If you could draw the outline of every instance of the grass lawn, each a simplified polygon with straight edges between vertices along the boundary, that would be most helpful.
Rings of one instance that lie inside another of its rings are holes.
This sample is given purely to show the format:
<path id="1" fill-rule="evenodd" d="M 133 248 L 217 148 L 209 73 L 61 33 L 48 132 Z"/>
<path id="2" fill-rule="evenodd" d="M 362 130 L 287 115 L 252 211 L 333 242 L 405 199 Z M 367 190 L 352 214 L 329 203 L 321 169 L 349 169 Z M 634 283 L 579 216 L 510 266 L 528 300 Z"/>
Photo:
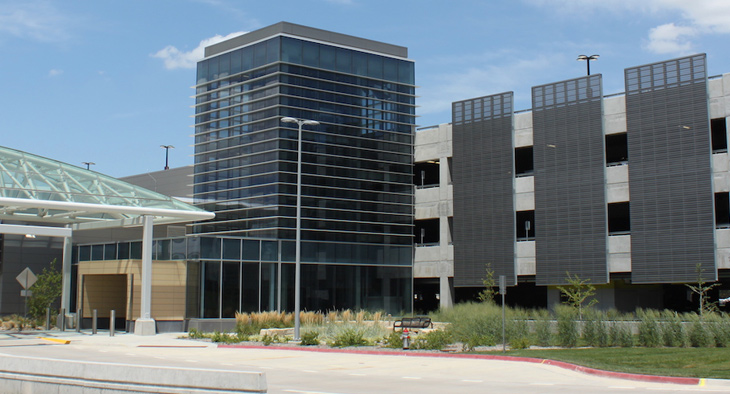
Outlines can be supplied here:
<path id="1" fill-rule="evenodd" d="M 596 348 L 574 349 L 552 349 L 516 350 L 505 353 L 499 352 L 478 352 L 482 354 L 486 354 L 542 358 L 563 361 L 587 367 L 611 371 L 667 376 L 709 378 L 730 379 L 730 348 L 636 348 Z"/>

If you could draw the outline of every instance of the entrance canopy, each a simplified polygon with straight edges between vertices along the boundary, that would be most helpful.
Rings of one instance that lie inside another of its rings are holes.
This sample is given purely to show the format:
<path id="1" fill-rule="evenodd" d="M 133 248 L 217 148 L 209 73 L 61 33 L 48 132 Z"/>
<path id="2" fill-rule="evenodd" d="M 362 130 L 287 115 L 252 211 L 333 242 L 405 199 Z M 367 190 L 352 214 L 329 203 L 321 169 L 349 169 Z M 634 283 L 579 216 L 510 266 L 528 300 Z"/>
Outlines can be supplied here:
<path id="1" fill-rule="evenodd" d="M 143 230 L 141 278 L 140 317 L 135 324 L 135 332 L 145 336 L 155 334 L 155 323 L 151 316 L 152 236 L 153 224 L 167 224 L 212 219 L 215 215 L 175 199 L 90 170 L 5 147 L 0 147 L 0 221 L 15 221 L 23 223 L 39 223 L 39 226 L 0 224 L 0 233 L 64 237 L 62 276 L 62 309 L 68 311 L 70 306 L 72 242 L 73 231 L 107 228 L 141 226 Z"/>
<path id="2" fill-rule="evenodd" d="M 156 224 L 166 224 L 211 219 L 214 214 L 175 199 L 90 170 L 9 148 L 0 146 L 0 220 L 7 220 L 62 225 L 67 225 L 73 230 L 84 230 L 102 228 L 141 226 L 143 216 L 153 216 Z"/>

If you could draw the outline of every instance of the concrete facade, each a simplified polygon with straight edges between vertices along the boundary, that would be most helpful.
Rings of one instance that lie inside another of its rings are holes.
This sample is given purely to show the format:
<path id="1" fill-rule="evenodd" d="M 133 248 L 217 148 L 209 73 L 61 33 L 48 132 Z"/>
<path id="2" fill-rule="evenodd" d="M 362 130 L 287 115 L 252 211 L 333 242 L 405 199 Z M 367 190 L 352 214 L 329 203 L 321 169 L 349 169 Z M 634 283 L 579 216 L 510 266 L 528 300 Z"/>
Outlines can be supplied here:
<path id="1" fill-rule="evenodd" d="M 454 156 L 452 147 L 454 127 L 450 123 L 419 129 L 416 134 L 415 164 L 433 161 L 439 162 L 439 183 L 416 188 L 416 222 L 437 219 L 440 223 L 439 243 L 416 245 L 414 268 L 415 289 L 420 281 L 438 280 L 440 284 L 447 285 L 454 279 L 454 266 L 461 263 L 454 260 L 454 248 L 464 247 L 453 235 L 454 190 L 461 185 L 451 183 L 452 165 L 460 159 Z M 632 282 L 632 236 L 630 231 L 607 232 L 605 244 L 605 265 L 610 279 L 604 285 L 599 281 L 592 281 L 599 286 L 598 298 L 603 307 L 631 309 L 637 306 L 656 307 L 672 307 L 677 298 L 688 297 L 682 283 L 692 282 L 693 271 L 680 279 L 669 278 L 659 270 L 653 270 L 657 279 L 642 285 Z M 714 247 L 714 265 L 706 274 L 709 281 L 719 280 L 722 284 L 712 297 L 727 297 L 730 287 L 724 278 L 728 276 L 730 265 L 730 228 L 723 218 L 717 217 L 713 225 Z M 707 78 L 707 101 L 696 99 L 692 105 L 708 108 L 709 120 L 724 122 L 726 129 L 730 115 L 730 74 Z M 514 267 L 517 278 L 517 289 L 536 280 L 540 265 L 534 237 L 521 237 L 518 229 L 513 241 Z M 632 154 L 627 161 L 606 164 L 603 174 L 603 193 L 606 205 L 631 202 L 629 173 Z M 627 94 L 612 94 L 601 97 L 601 113 L 602 134 L 606 136 L 626 134 L 629 128 L 627 121 Z M 725 132 L 725 149 L 706 149 L 706 158 L 711 169 L 712 192 L 718 205 L 718 195 L 730 191 L 730 161 L 727 150 L 727 136 Z M 535 143 L 535 113 L 533 109 L 513 112 L 512 135 L 514 148 L 533 147 Z M 515 214 L 520 211 L 534 211 L 536 207 L 535 174 L 527 173 L 513 177 L 513 200 Z M 544 286 L 539 296 L 548 305 L 559 302 L 559 293 L 553 285 Z M 458 286 L 449 290 L 439 288 L 439 306 L 448 306 L 450 302 L 468 299 L 463 297 L 449 298 L 441 295 L 453 295 Z M 711 200 L 704 200 L 705 208 L 723 216 L 724 206 L 712 206 Z M 677 160 L 681 160 L 682 151 L 678 146 L 670 150 Z M 472 288 L 475 294 L 480 283 L 474 283 Z M 672 284 L 678 285 L 668 291 Z M 541 224 L 533 222 L 532 226 Z"/>

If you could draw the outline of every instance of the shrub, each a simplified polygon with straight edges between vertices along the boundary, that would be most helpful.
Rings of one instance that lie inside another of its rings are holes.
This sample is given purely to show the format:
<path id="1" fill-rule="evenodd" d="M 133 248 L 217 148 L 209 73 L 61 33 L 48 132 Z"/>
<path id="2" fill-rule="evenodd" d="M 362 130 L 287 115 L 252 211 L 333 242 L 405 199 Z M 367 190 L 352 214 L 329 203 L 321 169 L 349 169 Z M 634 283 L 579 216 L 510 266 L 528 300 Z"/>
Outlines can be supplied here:
<path id="1" fill-rule="evenodd" d="M 556 305 L 555 310 L 557 317 L 558 330 L 557 335 L 558 345 L 564 347 L 575 347 L 577 344 L 579 335 L 575 319 L 577 316 L 577 310 L 568 306 L 560 305 Z"/>
<path id="2" fill-rule="evenodd" d="M 392 331 L 387 335 L 383 338 L 384 346 L 387 348 L 398 349 L 402 347 L 402 338 L 400 332 Z"/>
<path id="3" fill-rule="evenodd" d="M 586 311 L 585 316 L 585 320 L 583 324 L 583 339 L 588 346 L 599 347 L 604 347 L 608 345 L 608 331 L 603 318 L 605 314 L 600 311 L 591 309 Z"/>
<path id="4" fill-rule="evenodd" d="M 237 324 L 235 328 L 235 331 L 237 335 L 258 335 L 260 331 L 260 327 L 257 326 L 250 323 L 245 323 L 237 322 Z"/>
<path id="5" fill-rule="evenodd" d="M 660 329 L 657 321 L 659 317 L 658 312 L 651 310 L 638 309 L 637 314 L 640 319 L 638 340 L 641 346 L 650 347 L 656 347 L 661 346 L 663 341 Z"/>
<path id="6" fill-rule="evenodd" d="M 552 340 L 553 336 L 552 324 L 552 318 L 548 311 L 544 310 L 536 311 L 536 315 L 534 323 L 534 329 L 537 345 L 546 347 L 551 345 Z"/>
<path id="7" fill-rule="evenodd" d="M 38 276 L 36 282 L 28 289 L 32 292 L 32 296 L 27 300 L 28 313 L 33 319 L 42 320 L 45 318 L 47 308 L 51 308 L 54 303 L 60 298 L 62 290 L 62 273 L 55 268 L 56 260 L 54 259 L 48 267 L 44 267 Z"/>
<path id="8" fill-rule="evenodd" d="M 506 325 L 505 329 L 506 333 L 506 339 L 510 346 L 514 348 L 516 344 L 521 344 L 528 343 L 525 347 L 529 347 L 530 341 L 530 329 L 528 323 L 528 313 L 522 309 L 510 308 L 506 312 Z M 501 323 L 501 317 L 500 319 L 500 325 Z M 499 338 L 501 339 L 501 334 Z"/>
<path id="9" fill-rule="evenodd" d="M 188 336 L 189 338 L 194 339 L 201 339 L 205 337 L 205 335 L 201 332 L 195 328 L 191 328 L 189 331 Z"/>
<path id="10" fill-rule="evenodd" d="M 683 324 L 682 320 L 677 313 L 673 311 L 665 310 L 661 315 L 663 319 L 663 324 L 661 329 L 663 344 L 668 347 L 684 347 L 687 343 L 687 334 Z"/>
<path id="11" fill-rule="evenodd" d="M 452 335 L 454 341 L 463 343 L 465 350 L 472 350 L 477 346 L 490 346 L 494 345 L 501 340 L 502 321 L 501 314 L 501 307 L 495 305 L 490 303 L 466 303 L 454 306 L 452 309 L 439 311 L 438 315 L 440 320 L 450 322 L 452 322 L 447 331 Z"/>
<path id="12" fill-rule="evenodd" d="M 264 334 L 261 340 L 264 345 L 267 346 L 268 346 L 274 343 L 276 340 L 273 336 L 266 334 Z"/>
<path id="13" fill-rule="evenodd" d="M 717 347 L 730 347 L 730 319 L 728 319 L 727 315 L 711 314 L 705 314 L 706 328 L 714 339 L 714 345 Z"/>
<path id="14" fill-rule="evenodd" d="M 452 338 L 450 333 L 444 330 L 435 330 L 430 332 L 423 334 L 417 336 L 413 342 L 412 347 L 416 349 L 434 350 L 438 350 L 442 349 L 451 343 Z"/>
<path id="15" fill-rule="evenodd" d="M 697 318 L 691 323 L 689 334 L 689 342 L 692 347 L 708 347 L 713 343 L 713 339 L 710 333 L 706 328 L 704 323 L 701 319 Z"/>
<path id="16" fill-rule="evenodd" d="M 608 331 L 610 339 L 610 343 L 612 346 L 625 347 L 634 347 L 634 340 L 633 335 L 629 326 L 620 322 L 613 322 L 610 326 Z"/>
<path id="17" fill-rule="evenodd" d="M 510 348 L 515 350 L 520 349 L 526 349 L 530 347 L 530 342 L 529 338 L 525 337 L 519 337 L 521 338 L 510 339 L 509 344 Z"/>
<path id="18" fill-rule="evenodd" d="M 368 344 L 368 342 L 365 338 L 364 333 L 362 329 L 358 327 L 347 327 L 338 334 L 334 339 L 331 345 L 335 347 L 364 346 Z"/>
<path id="19" fill-rule="evenodd" d="M 226 333 L 222 333 L 218 331 L 214 331 L 211 335 L 210 337 L 212 342 L 221 343 L 228 343 L 229 341 L 229 337 Z"/>
<path id="20" fill-rule="evenodd" d="M 238 331 L 237 332 L 236 330 L 235 335 L 236 342 L 240 342 L 249 341 L 250 337 L 250 335 L 246 333 Z"/>
<path id="21" fill-rule="evenodd" d="M 313 331 L 308 331 L 303 333 L 301 336 L 301 345 L 306 346 L 311 346 L 318 345 L 320 344 L 319 337 L 319 332 L 312 330 Z"/>

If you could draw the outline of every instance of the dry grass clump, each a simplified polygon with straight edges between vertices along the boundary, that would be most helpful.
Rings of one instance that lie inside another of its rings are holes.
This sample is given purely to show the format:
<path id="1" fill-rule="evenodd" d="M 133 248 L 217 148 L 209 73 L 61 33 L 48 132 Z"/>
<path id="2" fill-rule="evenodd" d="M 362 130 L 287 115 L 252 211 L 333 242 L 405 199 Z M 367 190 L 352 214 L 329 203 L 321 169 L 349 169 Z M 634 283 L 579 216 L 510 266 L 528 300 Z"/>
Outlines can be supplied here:
<path id="1" fill-rule="evenodd" d="M 284 312 L 266 311 L 267 312 L 252 313 L 250 317 L 253 324 L 259 327 L 271 328 L 276 327 L 287 327 L 291 325 L 293 321 L 293 316 Z"/>
<path id="2" fill-rule="evenodd" d="M 302 311 L 300 314 L 300 320 L 301 324 L 312 325 L 320 325 L 324 323 L 325 317 L 321 313 L 308 311 L 306 312 Z"/>
<path id="3" fill-rule="evenodd" d="M 374 324 L 379 324 L 382 318 L 382 311 L 377 311 L 372 314 L 372 320 Z"/>
<path id="4" fill-rule="evenodd" d="M 236 323 L 239 324 L 249 324 L 250 322 L 249 314 L 248 313 L 244 313 L 236 312 L 235 315 Z"/>
<path id="5" fill-rule="evenodd" d="M 329 311 L 325 314 L 321 312 L 305 311 L 300 311 L 300 321 L 302 325 L 313 326 L 320 326 L 326 323 L 333 323 L 338 322 L 363 324 L 368 320 L 373 320 L 377 325 L 382 318 L 382 312 L 377 312 L 373 313 L 362 310 L 355 312 L 348 310 L 339 311 Z M 246 331 L 254 331 L 254 329 L 294 327 L 294 314 L 284 312 L 266 311 L 249 313 L 241 312 L 236 312 L 235 316 L 236 322 L 238 327 L 249 327 Z"/>
<path id="6" fill-rule="evenodd" d="M 293 326 L 294 319 L 293 314 L 289 313 L 272 311 L 266 311 L 264 312 L 244 313 L 240 312 L 236 312 L 235 317 L 237 325 L 242 326 L 251 325 L 260 328 L 280 328 Z"/>

